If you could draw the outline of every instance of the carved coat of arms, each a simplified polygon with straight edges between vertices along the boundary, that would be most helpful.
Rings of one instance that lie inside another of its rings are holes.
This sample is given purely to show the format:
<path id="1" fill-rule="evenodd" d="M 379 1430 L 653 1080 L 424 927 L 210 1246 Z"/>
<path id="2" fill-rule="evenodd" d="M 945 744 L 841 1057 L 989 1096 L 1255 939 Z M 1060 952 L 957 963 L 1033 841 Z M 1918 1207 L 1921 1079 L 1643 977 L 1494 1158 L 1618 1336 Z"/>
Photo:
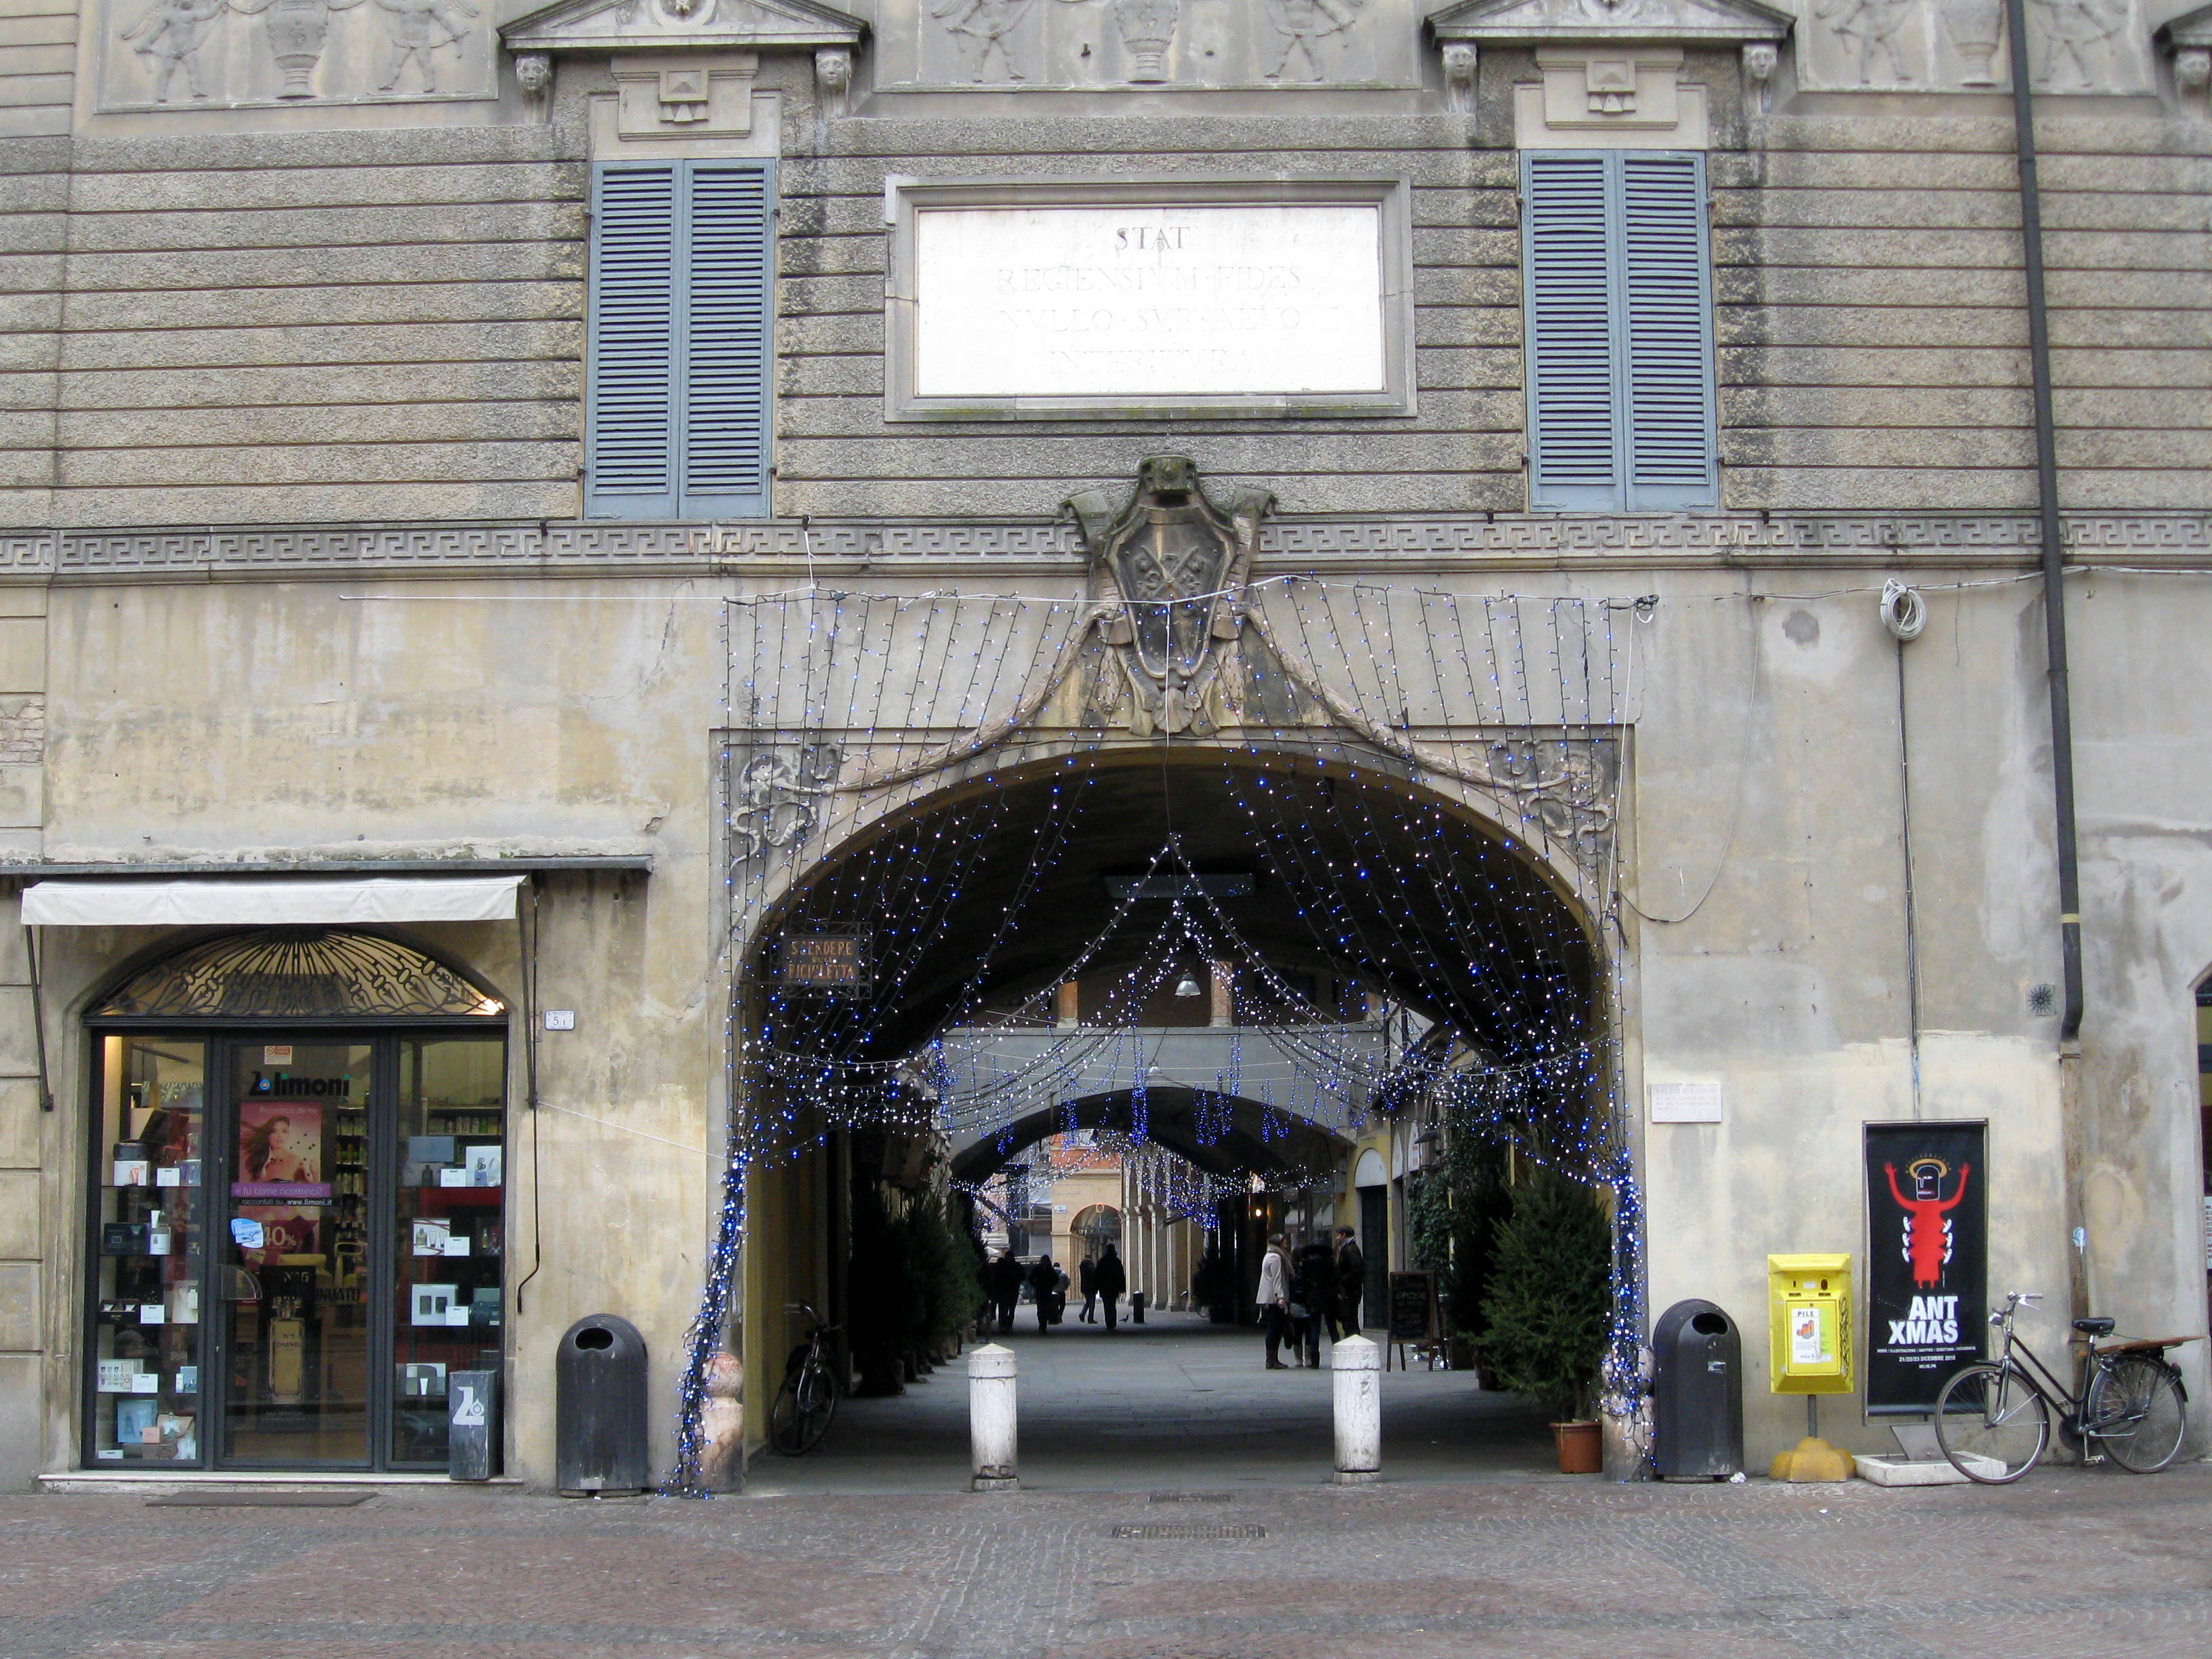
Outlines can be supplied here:
<path id="1" fill-rule="evenodd" d="M 1102 623 L 1102 637 L 1116 650 L 1132 696 L 1129 726 L 1139 737 L 1158 731 L 1210 735 L 1215 726 L 1203 708 L 1206 692 L 1219 667 L 1220 645 L 1238 639 L 1245 620 L 1245 586 L 1257 548 L 1261 521 L 1274 502 L 1269 491 L 1243 490 L 1218 504 L 1203 491 L 1194 462 L 1183 456 L 1158 456 L 1141 463 L 1134 491 L 1119 505 L 1105 489 L 1083 492 L 1066 502 L 1082 532 L 1091 560 L 1094 597 L 1119 609 Z"/>

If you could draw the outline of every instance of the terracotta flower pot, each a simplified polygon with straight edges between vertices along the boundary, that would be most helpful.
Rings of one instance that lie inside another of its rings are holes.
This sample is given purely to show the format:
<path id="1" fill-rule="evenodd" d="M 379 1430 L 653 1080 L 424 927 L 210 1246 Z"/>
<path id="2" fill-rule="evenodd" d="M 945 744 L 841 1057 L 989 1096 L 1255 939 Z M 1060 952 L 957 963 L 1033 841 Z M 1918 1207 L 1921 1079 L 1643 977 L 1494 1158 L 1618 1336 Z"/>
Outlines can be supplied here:
<path id="1" fill-rule="evenodd" d="M 1602 1472 L 1602 1450 L 1599 1423 L 1594 1420 L 1553 1424 L 1559 1469 L 1565 1474 L 1592 1474 Z"/>

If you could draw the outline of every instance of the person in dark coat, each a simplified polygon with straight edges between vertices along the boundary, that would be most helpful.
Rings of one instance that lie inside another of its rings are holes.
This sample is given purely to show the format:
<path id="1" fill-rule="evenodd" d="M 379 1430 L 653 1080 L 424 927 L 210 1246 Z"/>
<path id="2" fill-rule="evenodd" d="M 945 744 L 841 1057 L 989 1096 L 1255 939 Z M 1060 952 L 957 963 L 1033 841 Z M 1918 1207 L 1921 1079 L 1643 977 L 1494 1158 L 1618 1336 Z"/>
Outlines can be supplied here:
<path id="1" fill-rule="evenodd" d="M 1054 1303 L 1062 1276 L 1048 1255 L 1042 1255 L 1030 1270 L 1028 1279 L 1035 1297 L 1040 1334 L 1047 1333 L 1052 1322 Z"/>
<path id="2" fill-rule="evenodd" d="M 1362 1303 L 1364 1292 L 1365 1267 L 1363 1254 L 1352 1228 L 1341 1225 L 1336 1229 L 1335 1268 L 1336 1305 L 1330 1322 L 1338 1340 L 1359 1333 Z"/>
<path id="3" fill-rule="evenodd" d="M 1126 1269 L 1115 1244 L 1108 1242 L 1097 1265 L 1092 1287 L 1103 1308 L 1105 1329 L 1109 1335 L 1116 1330 L 1119 1300 L 1127 1288 Z"/>
<path id="4" fill-rule="evenodd" d="M 1097 1303 L 1098 1293 L 1097 1283 L 1097 1263 L 1092 1259 L 1086 1256 L 1079 1264 L 1079 1285 L 1083 1297 L 1083 1305 L 1079 1316 L 1081 1322 L 1096 1322 Z"/>
<path id="5" fill-rule="evenodd" d="M 992 1296 L 996 1307 L 998 1329 L 1003 1334 L 1012 1330 L 1020 1290 L 1024 1276 L 1024 1269 L 1012 1250 L 1008 1248 L 992 1266 L 990 1282 Z"/>
<path id="6" fill-rule="evenodd" d="M 1294 1361 L 1302 1355 L 1304 1365 L 1318 1369 L 1320 1345 L 1324 1328 L 1333 1329 L 1336 1299 L 1336 1270 L 1333 1250 L 1325 1240 L 1316 1237 L 1300 1248 L 1292 1260 L 1292 1302 L 1304 1310 L 1293 1334 Z"/>

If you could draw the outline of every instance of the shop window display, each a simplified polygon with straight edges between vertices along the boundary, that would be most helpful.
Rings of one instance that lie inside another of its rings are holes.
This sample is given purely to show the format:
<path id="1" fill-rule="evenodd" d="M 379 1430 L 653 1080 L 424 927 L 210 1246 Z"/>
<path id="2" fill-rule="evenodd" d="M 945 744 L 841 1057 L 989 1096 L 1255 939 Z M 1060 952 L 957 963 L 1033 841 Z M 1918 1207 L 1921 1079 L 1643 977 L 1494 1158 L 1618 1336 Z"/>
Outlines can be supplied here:
<path id="1" fill-rule="evenodd" d="M 392 1340 L 396 1386 L 388 1457 L 393 1464 L 445 1464 L 447 1454 L 447 1376 L 455 1370 L 495 1369 L 501 1356 L 504 1243 L 503 1046 L 495 1041 L 444 1039 L 405 1040 L 400 1044 L 398 1121 L 399 1179 L 397 1189 Z"/>
<path id="2" fill-rule="evenodd" d="M 372 1469 L 445 1467 L 449 1376 L 502 1367 L 506 1217 L 505 1008 L 442 967 L 380 937 L 319 934 L 271 943 L 254 934 L 201 945 L 142 972 L 90 1016 L 98 1063 L 92 1127 L 83 1455 L 88 1467 Z M 387 1020 L 362 1019 L 368 1003 L 396 984 L 402 994 Z M 334 970 L 359 958 L 384 969 L 363 987 Z M 245 1031 L 234 1010 L 250 1004 L 263 1018 Z M 272 1002 L 297 1010 L 287 1023 L 266 1017 Z M 215 1028 L 192 1029 L 187 1006 Z"/>
<path id="3" fill-rule="evenodd" d="M 109 1036 L 102 1039 L 94 1213 L 96 1243 L 91 1357 L 91 1448 L 98 1463 L 192 1465 L 201 1462 L 202 1301 L 205 1250 L 204 1197 L 205 1047 L 198 1042 L 155 1036 Z"/>

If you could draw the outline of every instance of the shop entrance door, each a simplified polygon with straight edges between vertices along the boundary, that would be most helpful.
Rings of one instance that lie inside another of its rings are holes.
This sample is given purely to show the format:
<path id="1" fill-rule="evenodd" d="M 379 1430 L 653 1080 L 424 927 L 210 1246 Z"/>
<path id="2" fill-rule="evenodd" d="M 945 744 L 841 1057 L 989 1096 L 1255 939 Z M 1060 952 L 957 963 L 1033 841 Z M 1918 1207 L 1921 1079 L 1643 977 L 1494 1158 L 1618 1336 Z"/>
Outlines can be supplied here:
<path id="1" fill-rule="evenodd" d="M 95 1363 L 88 1379 L 88 1462 L 307 1470 L 434 1469 L 446 1467 L 447 1380 L 454 1370 L 501 1369 L 504 1274 L 504 1039 L 498 1034 L 312 1028 L 116 1033 L 101 1038 L 101 1143 L 95 1152 L 100 1270 L 90 1314 Z"/>
<path id="2" fill-rule="evenodd" d="M 447 1461 L 447 1379 L 453 1371 L 500 1368 L 504 1233 L 503 1043 L 486 1037 L 391 1035 L 359 1042 L 319 1036 L 280 1043 L 257 1038 L 225 1044 L 228 1212 L 216 1244 L 222 1264 L 220 1461 L 232 1466 L 441 1468 Z"/>
<path id="3" fill-rule="evenodd" d="M 375 1043 L 328 1039 L 273 1042 L 258 1038 L 224 1044 L 217 1145 L 228 1200 L 216 1237 L 220 1413 L 217 1458 L 226 1465 L 357 1468 L 370 1465 L 373 1359 L 368 1199 L 372 1106 L 380 1091 Z"/>

